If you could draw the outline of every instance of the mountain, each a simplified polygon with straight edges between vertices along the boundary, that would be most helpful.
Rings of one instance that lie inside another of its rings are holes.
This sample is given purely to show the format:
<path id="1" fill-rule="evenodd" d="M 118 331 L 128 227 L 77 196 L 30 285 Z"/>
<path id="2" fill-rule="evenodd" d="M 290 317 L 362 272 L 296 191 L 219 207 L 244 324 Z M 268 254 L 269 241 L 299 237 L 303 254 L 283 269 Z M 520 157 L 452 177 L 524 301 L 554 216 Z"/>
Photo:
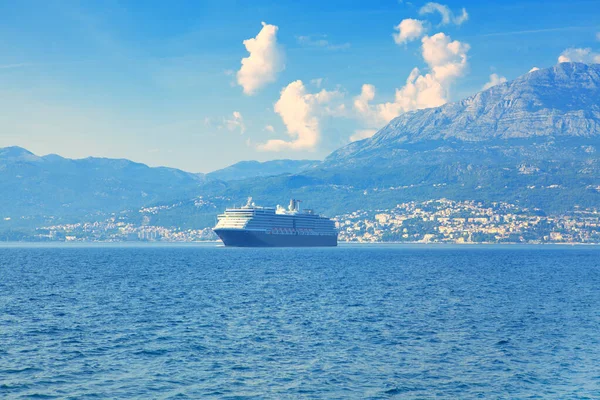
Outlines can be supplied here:
<path id="1" fill-rule="evenodd" d="M 162 167 L 152 168 L 142 164 L 123 159 L 89 158 L 74 160 L 61 157 L 57 155 L 38 156 L 20 147 L 0 148 L 0 210 L 3 218 L 19 219 L 46 216 L 80 218 L 87 215 L 124 210 L 195 194 L 204 180 L 203 176 L 175 169 Z"/>
<path id="2" fill-rule="evenodd" d="M 382 189 L 396 187 L 396 195 L 380 203 L 387 205 L 395 199 L 448 198 L 515 201 L 527 206 L 543 208 L 549 211 L 571 209 L 576 206 L 600 206 L 600 165 L 598 153 L 600 149 L 600 64 L 562 63 L 550 68 L 531 72 L 512 81 L 491 88 L 460 101 L 433 108 L 406 113 L 394 119 L 371 138 L 352 143 L 332 153 L 312 176 L 333 184 Z"/>
<path id="3" fill-rule="evenodd" d="M 0 149 L 0 209 L 4 215 L 26 217 L 44 215 L 75 216 L 89 218 L 93 213 L 124 210 L 129 219 L 137 221 L 143 217 L 148 224 L 202 228 L 214 223 L 214 216 L 225 207 L 243 202 L 251 195 L 259 205 L 283 204 L 291 197 L 304 199 L 304 205 L 330 215 L 354 211 L 390 208 L 401 202 L 446 198 L 454 200 L 504 201 L 552 214 L 584 208 L 600 208 L 600 66 L 577 63 L 562 63 L 553 67 L 532 72 L 459 101 L 438 107 L 405 113 L 393 120 L 372 137 L 349 144 L 334 152 L 322 162 L 281 160 L 267 163 L 245 162 L 203 176 L 167 168 L 152 168 L 125 160 L 97 159 L 69 160 L 55 155 L 39 157 L 21 148 Z M 151 205 L 151 211 L 139 210 Z"/>
<path id="4" fill-rule="evenodd" d="M 241 180 L 251 178 L 287 174 L 296 174 L 314 167 L 321 163 L 320 161 L 312 160 L 275 160 L 266 162 L 250 161 L 245 161 L 239 162 L 230 166 L 207 174 L 207 178 L 215 180 L 231 181 L 232 180 Z"/>
<path id="5" fill-rule="evenodd" d="M 413 144 L 424 143 L 481 142 L 498 140 L 525 139 L 597 138 L 600 134 L 600 64 L 588 65 L 580 63 L 561 63 L 551 68 L 537 70 L 524 75 L 511 82 L 500 84 L 456 103 L 449 103 L 440 107 L 408 112 L 396 118 L 371 138 L 353 143 L 333 153 L 327 160 L 327 164 L 344 164 L 357 157 L 362 158 L 367 152 L 389 152 L 391 144 L 393 149 Z"/>
<path id="6" fill-rule="evenodd" d="M 460 101 L 433 108 L 409 112 L 397 117 L 370 138 L 352 143 L 334 152 L 320 164 L 301 173 L 285 176 L 250 179 L 204 186 L 203 194 L 229 196 L 233 202 L 241 202 L 248 194 L 264 204 L 273 204 L 291 196 L 308 200 L 313 208 L 332 214 L 361 209 L 377 209 L 393 207 L 400 202 L 445 198 L 457 200 L 506 201 L 552 213 L 572 210 L 578 207 L 600 207 L 600 66 L 577 63 L 562 63 L 552 67 L 531 72 L 512 81 L 491 88 Z"/>
<path id="7" fill-rule="evenodd" d="M 127 209 L 136 215 L 139 209 L 159 204 L 180 203 L 184 205 L 199 203 L 193 199 L 203 192 L 202 188 L 208 181 L 219 187 L 225 181 L 293 173 L 308 169 L 320 162 L 309 160 L 279 160 L 261 163 L 254 161 L 242 162 L 208 174 L 195 174 L 172 168 L 153 167 L 123 159 L 96 158 L 70 159 L 55 155 L 38 156 L 23 148 L 14 146 L 0 149 L 0 231 L 9 227 L 46 225 L 59 221 L 63 222 L 101 219 L 112 213 L 127 214 Z M 183 216 L 176 216 L 177 223 L 182 224 L 196 214 L 192 211 Z M 200 216 L 198 221 L 214 221 L 212 215 Z M 212 213 L 216 212 L 213 207 L 209 209 Z"/>

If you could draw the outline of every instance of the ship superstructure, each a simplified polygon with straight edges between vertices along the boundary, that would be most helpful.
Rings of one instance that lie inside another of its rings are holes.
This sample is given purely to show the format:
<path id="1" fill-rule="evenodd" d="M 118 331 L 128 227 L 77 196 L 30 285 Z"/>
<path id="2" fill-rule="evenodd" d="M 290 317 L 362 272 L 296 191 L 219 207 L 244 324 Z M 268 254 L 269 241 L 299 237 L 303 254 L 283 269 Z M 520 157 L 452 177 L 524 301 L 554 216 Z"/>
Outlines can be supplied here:
<path id="1" fill-rule="evenodd" d="M 222 214 L 218 216 L 218 223 L 213 229 L 226 246 L 249 247 L 286 247 L 309 246 L 336 246 L 338 233 L 332 220 L 314 213 L 311 209 L 300 210 L 300 200 L 292 199 L 287 209 L 280 206 L 274 207 L 263 207 L 255 205 L 249 197 L 247 204 L 239 208 L 229 208 Z"/>

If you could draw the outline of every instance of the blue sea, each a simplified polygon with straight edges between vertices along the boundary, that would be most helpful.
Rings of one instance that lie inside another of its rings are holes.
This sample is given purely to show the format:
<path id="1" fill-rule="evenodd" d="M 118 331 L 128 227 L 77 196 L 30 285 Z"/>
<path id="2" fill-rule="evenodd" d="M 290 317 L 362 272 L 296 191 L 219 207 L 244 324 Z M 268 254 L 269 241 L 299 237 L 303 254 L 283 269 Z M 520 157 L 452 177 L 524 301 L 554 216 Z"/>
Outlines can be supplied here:
<path id="1" fill-rule="evenodd" d="M 9 245 L 0 248 L 0 398 L 151 399 L 224 398 L 322 399 L 535 398 L 600 398 L 600 247 L 582 247 L 361 245 L 317 249 L 239 249 L 205 245 L 87 245 L 37 246 Z"/>

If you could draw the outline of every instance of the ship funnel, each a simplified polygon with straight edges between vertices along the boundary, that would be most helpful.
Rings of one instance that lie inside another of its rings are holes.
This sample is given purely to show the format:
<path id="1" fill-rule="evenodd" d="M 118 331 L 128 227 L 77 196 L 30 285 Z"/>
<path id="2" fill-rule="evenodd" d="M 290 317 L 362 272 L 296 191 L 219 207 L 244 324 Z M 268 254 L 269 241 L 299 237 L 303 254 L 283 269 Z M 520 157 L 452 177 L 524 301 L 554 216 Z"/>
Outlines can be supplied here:
<path id="1" fill-rule="evenodd" d="M 293 199 L 291 199 L 288 207 L 288 211 L 293 212 L 295 211 L 298 212 L 300 208 L 300 204 L 301 200 Z"/>

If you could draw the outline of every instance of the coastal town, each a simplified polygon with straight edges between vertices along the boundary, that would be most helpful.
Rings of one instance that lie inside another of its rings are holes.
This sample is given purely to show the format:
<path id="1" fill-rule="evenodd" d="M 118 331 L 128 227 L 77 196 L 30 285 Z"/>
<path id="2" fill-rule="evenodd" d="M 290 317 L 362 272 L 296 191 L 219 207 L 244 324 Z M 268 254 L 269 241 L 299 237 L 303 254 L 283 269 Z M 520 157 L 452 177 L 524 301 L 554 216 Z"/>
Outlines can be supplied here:
<path id="1" fill-rule="evenodd" d="M 565 215 L 545 215 L 541 210 L 522 208 L 512 204 L 501 202 L 484 203 L 473 201 L 459 201 L 443 199 L 420 202 L 413 201 L 399 204 L 395 208 L 371 211 L 360 210 L 333 217 L 339 232 L 339 242 L 374 243 L 383 242 L 432 243 L 600 243 L 600 212 L 595 209 L 578 209 Z M 138 241 L 191 242 L 214 241 L 218 239 L 210 227 L 199 229 L 188 229 L 151 225 L 146 217 L 139 225 L 116 215 L 104 221 L 55 225 L 36 229 L 36 239 L 47 241 L 101 241 L 105 242 Z"/>
<path id="2" fill-rule="evenodd" d="M 157 242 L 155 241 L 176 242 L 190 242 L 213 241 L 218 239 L 211 228 L 197 229 L 185 229 L 146 225 L 138 225 L 128 222 L 119 221 L 118 218 L 112 218 L 107 221 L 56 225 L 46 227 L 38 229 L 36 237 L 41 240 L 56 241 L 85 242 L 113 242 L 136 241 Z"/>
<path id="3" fill-rule="evenodd" d="M 495 202 L 488 204 L 472 201 L 456 201 L 444 199 L 421 202 L 410 202 L 399 204 L 393 209 L 370 212 L 358 211 L 336 217 L 339 231 L 339 240 L 351 242 L 402 242 L 441 243 L 600 243 L 600 213 L 594 209 L 577 210 L 572 213 L 558 216 L 548 216 L 535 209 L 520 208 L 514 204 Z"/>

